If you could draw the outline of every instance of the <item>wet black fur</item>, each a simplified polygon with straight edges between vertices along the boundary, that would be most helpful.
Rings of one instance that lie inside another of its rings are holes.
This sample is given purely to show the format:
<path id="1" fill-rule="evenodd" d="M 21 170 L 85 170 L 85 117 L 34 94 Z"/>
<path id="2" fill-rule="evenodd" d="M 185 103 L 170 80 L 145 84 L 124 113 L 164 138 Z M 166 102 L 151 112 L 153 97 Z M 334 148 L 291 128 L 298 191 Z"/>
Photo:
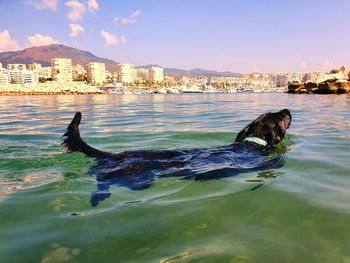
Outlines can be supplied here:
<path id="1" fill-rule="evenodd" d="M 217 179 L 235 175 L 244 172 L 274 168 L 279 167 L 283 164 L 283 157 L 268 158 L 268 154 L 271 150 L 272 146 L 280 142 L 284 137 L 291 123 L 292 118 L 289 110 L 285 109 L 275 113 L 264 113 L 238 133 L 234 144 L 221 147 L 185 150 L 144 150 L 126 151 L 115 153 L 110 153 L 98 150 L 86 144 L 80 137 L 79 126 L 82 116 L 81 112 L 77 112 L 68 127 L 62 144 L 67 152 L 79 151 L 90 157 L 96 158 L 97 162 L 95 166 L 91 168 L 91 172 L 96 175 L 98 190 L 92 194 L 91 203 L 94 207 L 102 201 L 110 196 L 109 186 L 114 184 L 119 186 L 123 186 L 133 190 L 140 190 L 148 188 L 152 185 L 156 177 L 162 177 L 179 176 L 187 179 L 202 180 Z M 262 146 L 252 142 L 244 141 L 248 137 L 257 137 L 266 141 L 268 145 Z"/>

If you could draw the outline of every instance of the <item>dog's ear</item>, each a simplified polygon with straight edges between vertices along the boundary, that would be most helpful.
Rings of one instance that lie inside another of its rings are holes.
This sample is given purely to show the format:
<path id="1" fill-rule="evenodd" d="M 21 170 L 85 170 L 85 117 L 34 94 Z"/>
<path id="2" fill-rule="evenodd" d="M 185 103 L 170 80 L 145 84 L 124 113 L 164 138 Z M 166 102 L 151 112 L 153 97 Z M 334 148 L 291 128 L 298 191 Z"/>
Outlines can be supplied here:
<path id="1" fill-rule="evenodd" d="M 285 135 L 286 131 L 289 127 L 290 126 L 292 117 L 289 111 L 290 110 L 285 109 L 281 111 L 280 110 L 281 115 L 282 115 L 280 119 L 279 121 L 278 119 L 278 123 L 281 134 Z"/>
<path id="2" fill-rule="evenodd" d="M 289 110 L 285 109 L 279 112 L 279 117 L 277 118 L 275 126 L 277 129 L 273 132 L 274 136 L 274 140 L 275 140 L 274 144 L 276 144 L 283 140 L 283 139 L 285 136 L 286 132 L 289 127 L 291 123 L 291 120 L 292 118 L 290 113 Z"/>
<path id="3" fill-rule="evenodd" d="M 235 142 L 242 142 L 244 139 L 250 127 L 250 125 L 247 125 L 244 129 L 239 132 L 236 137 Z"/>
<path id="4" fill-rule="evenodd" d="M 252 133 L 256 130 L 257 126 L 261 126 L 261 124 L 262 124 L 264 117 L 265 119 L 268 114 L 269 113 L 265 113 L 261 115 L 258 118 L 248 125 L 242 130 L 238 133 L 236 137 L 235 142 L 242 142 L 248 135 Z"/>

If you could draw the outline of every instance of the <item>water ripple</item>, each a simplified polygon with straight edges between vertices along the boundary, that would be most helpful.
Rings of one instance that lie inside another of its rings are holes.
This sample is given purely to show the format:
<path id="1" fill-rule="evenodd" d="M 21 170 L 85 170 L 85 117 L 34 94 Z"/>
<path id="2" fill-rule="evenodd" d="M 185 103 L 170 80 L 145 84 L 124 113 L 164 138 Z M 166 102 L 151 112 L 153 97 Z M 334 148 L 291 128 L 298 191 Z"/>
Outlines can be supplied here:
<path id="1" fill-rule="evenodd" d="M 0 243 L 0 262 L 42 262 L 65 261 L 88 262 L 95 261 L 108 262 L 112 259 L 117 262 L 172 262 L 188 260 L 207 262 L 268 262 L 277 258 L 283 262 L 346 262 L 350 257 L 348 222 L 350 218 L 349 172 L 350 126 L 350 96 L 299 96 L 284 94 L 232 94 L 202 95 L 153 95 L 21 96 L 0 96 Z M 112 196 L 95 209 L 90 206 L 90 196 L 96 187 L 96 180 L 88 171 L 95 162 L 79 153 L 64 155 L 60 146 L 61 136 L 76 110 L 84 113 L 80 131 L 88 143 L 108 151 L 120 151 L 128 149 L 185 149 L 222 146 L 231 143 L 239 130 L 263 112 L 280 110 L 288 107 L 293 115 L 293 123 L 283 143 L 277 147 L 271 157 L 285 153 L 283 167 L 264 171 L 255 171 L 224 179 L 200 182 L 175 178 L 158 178 L 152 188 L 142 191 L 133 191 L 120 187 L 111 187 Z"/>

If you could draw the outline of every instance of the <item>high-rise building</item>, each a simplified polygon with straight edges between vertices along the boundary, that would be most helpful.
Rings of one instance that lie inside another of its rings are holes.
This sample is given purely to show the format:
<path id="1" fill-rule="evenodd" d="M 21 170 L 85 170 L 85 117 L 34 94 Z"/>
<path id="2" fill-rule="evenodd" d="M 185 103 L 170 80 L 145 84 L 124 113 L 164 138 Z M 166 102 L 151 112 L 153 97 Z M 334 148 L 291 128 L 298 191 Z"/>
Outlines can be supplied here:
<path id="1" fill-rule="evenodd" d="M 47 79 L 52 77 L 52 72 L 51 67 L 42 67 L 38 70 L 37 70 L 39 74 L 39 77 L 42 77 Z"/>
<path id="2" fill-rule="evenodd" d="M 84 77 L 86 72 L 83 66 L 79 64 L 74 65 L 76 66 L 72 66 L 72 70 L 73 78 L 74 81 L 80 81 L 84 80 Z"/>
<path id="3" fill-rule="evenodd" d="M 87 64 L 87 79 L 89 83 L 96 84 L 103 84 L 106 80 L 106 76 L 105 63 L 93 62 L 91 62 Z"/>
<path id="4" fill-rule="evenodd" d="M 134 70 L 136 71 L 136 79 L 139 81 L 148 81 L 149 79 L 149 70 L 144 68 L 138 68 Z"/>
<path id="5" fill-rule="evenodd" d="M 316 71 L 312 71 L 314 72 L 309 72 L 305 73 L 303 78 L 302 80 L 303 82 L 316 80 L 324 77 L 325 75 L 325 73 Z"/>
<path id="6" fill-rule="evenodd" d="M 38 83 L 38 76 L 39 78 L 38 72 L 34 71 L 24 70 L 8 70 L 9 74 L 10 81 L 16 84 L 33 84 Z"/>
<path id="7" fill-rule="evenodd" d="M 135 74 L 134 65 L 132 64 L 118 64 L 117 70 L 118 82 L 129 83 L 133 83 L 135 79 Z"/>
<path id="8" fill-rule="evenodd" d="M 149 74 L 150 82 L 155 83 L 159 83 L 164 81 L 164 69 L 160 67 L 151 67 L 149 70 Z"/>
<path id="9" fill-rule="evenodd" d="M 7 67 L 8 70 L 26 70 L 26 65 L 24 64 L 8 64 Z"/>
<path id="10" fill-rule="evenodd" d="M 72 80 L 72 63 L 71 59 L 65 58 L 53 58 L 51 61 L 52 78 L 54 81 L 63 82 L 71 82 Z"/>
<path id="11" fill-rule="evenodd" d="M 10 83 L 10 78 L 8 70 L 6 68 L 2 68 L 1 64 L 0 67 L 0 84 L 6 84 Z"/>
<path id="12" fill-rule="evenodd" d="M 34 70 L 39 71 L 42 67 L 42 65 L 38 63 L 31 63 L 33 64 L 28 64 L 27 69 L 28 67 L 28 71 L 29 70 L 36 71 Z"/>

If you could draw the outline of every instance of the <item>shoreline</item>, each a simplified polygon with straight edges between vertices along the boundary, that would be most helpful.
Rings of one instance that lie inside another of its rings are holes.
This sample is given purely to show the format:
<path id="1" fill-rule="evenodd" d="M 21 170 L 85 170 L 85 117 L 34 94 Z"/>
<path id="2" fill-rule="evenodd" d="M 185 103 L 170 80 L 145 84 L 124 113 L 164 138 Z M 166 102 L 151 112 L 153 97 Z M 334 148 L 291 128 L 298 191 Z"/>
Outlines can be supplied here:
<path id="1" fill-rule="evenodd" d="M 16 91 L 10 92 L 12 91 L 2 92 L 0 90 L 0 96 L 34 96 L 39 95 L 37 96 L 64 95 L 173 95 L 194 94 L 202 94 L 204 95 L 221 94 L 263 94 L 287 93 L 289 92 L 237 92 L 233 93 L 227 92 L 218 92 L 212 93 L 208 92 L 188 93 L 166 93 L 162 94 L 156 93 L 136 93 L 138 92 L 132 93 L 119 93 L 97 92 L 72 92 L 74 91 L 68 92 L 20 92 Z"/>
<path id="2" fill-rule="evenodd" d="M 1 92 L 0 90 L 0 96 L 18 96 L 43 95 L 41 96 L 48 95 L 98 95 L 104 95 L 108 93 L 94 92 Z"/>
<path id="3" fill-rule="evenodd" d="M 84 94 L 98 94 L 105 93 L 96 86 L 92 86 L 82 83 L 66 83 L 52 82 L 50 83 L 23 84 L 0 84 L 0 96 L 5 95 L 9 96 L 24 95 L 63 95 Z"/>
<path id="4" fill-rule="evenodd" d="M 215 90 L 211 88 L 207 90 L 203 89 L 185 89 L 181 86 L 177 87 L 155 87 L 151 88 L 137 87 L 124 87 L 124 89 L 116 88 L 106 89 L 106 87 L 100 86 L 92 86 L 80 83 L 47 83 L 43 84 L 37 84 L 33 85 L 25 84 L 12 84 L 0 85 L 0 96 L 10 96 L 33 95 L 86 95 L 93 94 L 91 95 L 102 94 L 106 95 L 111 94 L 129 95 L 152 94 L 198 94 L 241 93 L 265 93 L 286 92 L 285 88 L 280 89 L 272 88 L 259 89 L 249 88 L 241 88 L 241 90 Z"/>

